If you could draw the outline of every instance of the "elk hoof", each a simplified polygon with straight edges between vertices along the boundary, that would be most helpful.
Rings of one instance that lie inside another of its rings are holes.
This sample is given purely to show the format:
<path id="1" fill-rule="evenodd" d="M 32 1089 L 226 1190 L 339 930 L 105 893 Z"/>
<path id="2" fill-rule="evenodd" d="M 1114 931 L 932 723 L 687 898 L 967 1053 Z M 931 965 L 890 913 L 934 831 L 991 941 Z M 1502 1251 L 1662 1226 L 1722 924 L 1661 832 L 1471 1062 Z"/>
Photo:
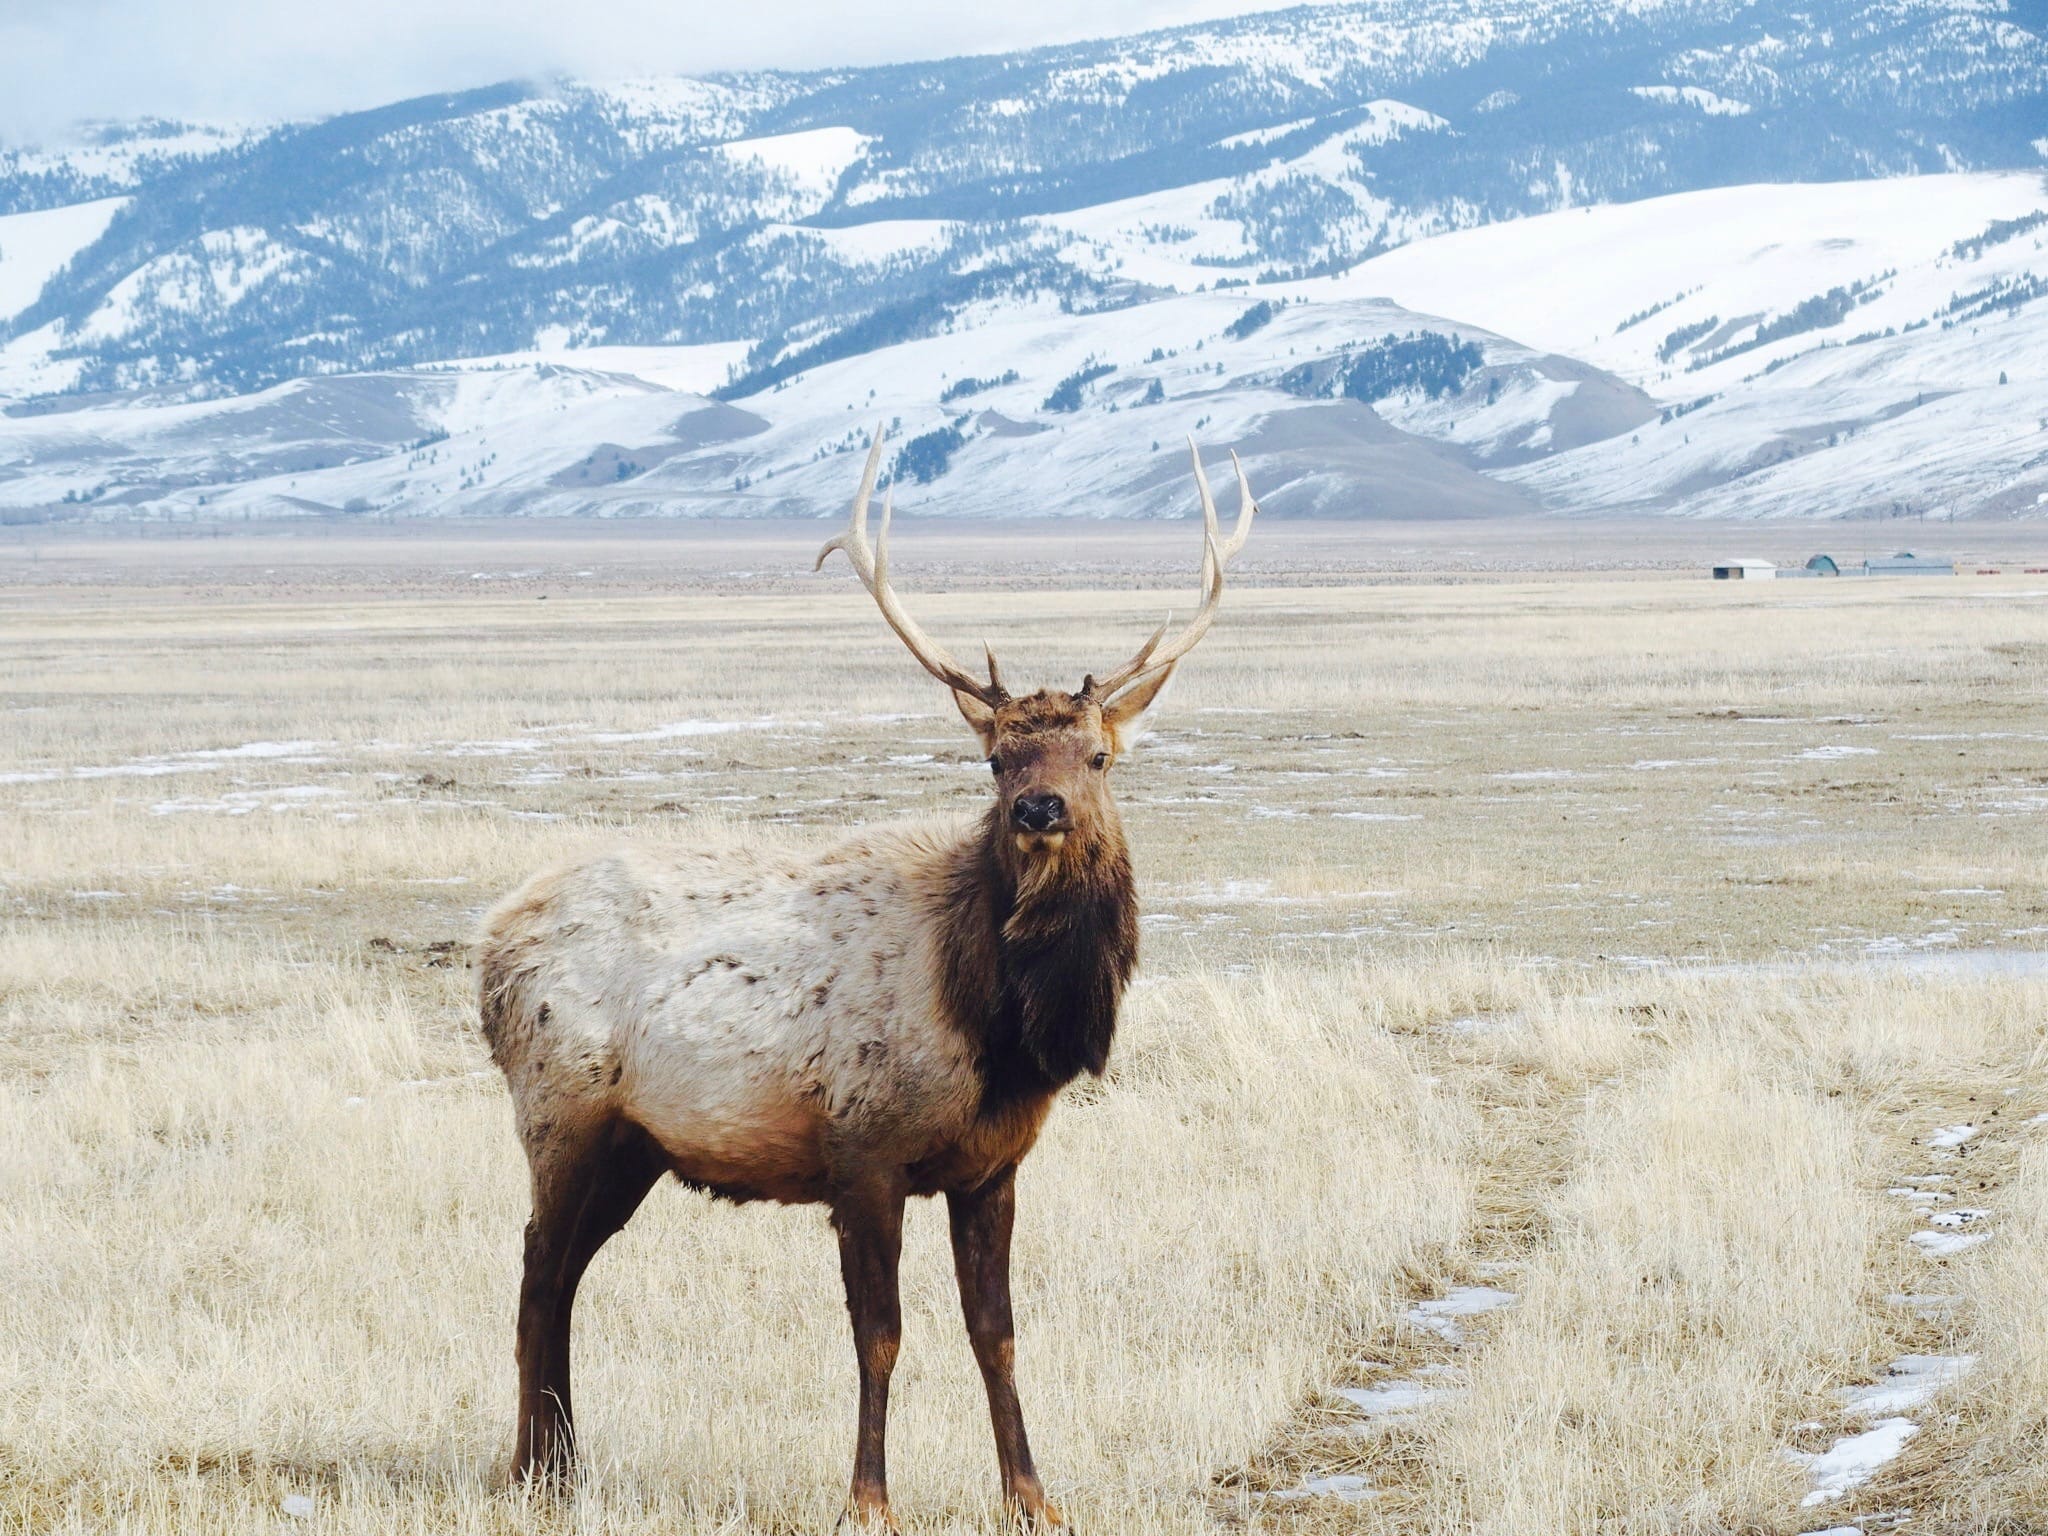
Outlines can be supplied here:
<path id="1" fill-rule="evenodd" d="M 900 1530 L 885 1499 L 876 1500 L 856 1498 L 850 1501 L 838 1520 L 835 1530 L 855 1536 L 875 1536 L 877 1532 L 888 1536 L 900 1536 Z"/>
<path id="2" fill-rule="evenodd" d="M 1014 1532 L 1040 1533 L 1050 1531 L 1072 1532 L 1072 1528 L 1062 1516 L 1056 1506 L 1040 1492 L 1028 1497 L 1014 1496 L 1006 1501 L 1007 1528 Z"/>

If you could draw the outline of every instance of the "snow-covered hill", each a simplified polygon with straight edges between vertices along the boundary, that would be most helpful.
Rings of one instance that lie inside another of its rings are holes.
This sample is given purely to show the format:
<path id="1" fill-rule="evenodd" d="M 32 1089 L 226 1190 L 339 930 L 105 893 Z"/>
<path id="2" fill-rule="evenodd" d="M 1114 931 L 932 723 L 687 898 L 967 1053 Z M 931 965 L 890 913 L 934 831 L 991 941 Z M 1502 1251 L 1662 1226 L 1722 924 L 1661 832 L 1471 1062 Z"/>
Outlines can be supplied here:
<path id="1" fill-rule="evenodd" d="M 1656 409 L 1638 390 L 1583 365 L 1470 330 L 1417 342 L 1435 323 L 1371 298 L 1276 302 L 1228 292 L 1173 297 L 1101 313 L 1071 314 L 1050 303 L 985 305 L 947 333 L 820 365 L 732 404 L 688 390 L 724 359 L 716 349 L 604 348 L 298 381 L 229 400 L 63 398 L 0 415 L 0 515 L 56 506 L 103 515 L 246 517 L 312 512 L 639 515 L 811 515 L 842 503 L 874 422 L 892 423 L 899 500 L 906 510 L 956 514 L 1184 515 L 1186 435 L 1240 448 L 1278 513 L 1477 515 L 1531 510 L 1528 494 L 1481 472 L 1654 419 Z M 1395 361 L 1394 390 L 1373 404 L 1318 389 L 1310 376 L 1377 347 Z"/>
<path id="2" fill-rule="evenodd" d="M 1331 271 L 1424 236 L 1572 207 L 1752 182 L 1829 180 L 2041 165 L 2048 154 L 2048 23 L 2035 0 L 1351 0 L 1013 54 L 805 74 L 500 86 L 313 122 L 265 126 L 101 125 L 71 149 L 0 151 L 0 217 L 126 199 L 97 230 L 75 214 L 68 261 L 0 276 L 12 313 L 0 319 L 0 395 L 166 387 L 226 393 L 318 373 L 372 370 L 549 345 L 759 344 L 746 372 L 758 377 L 799 347 L 817 361 L 941 332 L 976 304 L 1049 300 L 1086 308 L 1156 290 L 1280 283 Z"/>
<path id="3" fill-rule="evenodd" d="M 1724 515 L 2023 514 L 2040 508 L 2048 302 L 2048 18 L 2032 0 L 1349 0 L 1033 52 L 823 73 L 493 87 L 305 124 L 97 126 L 71 148 L 0 151 L 0 518 L 371 511 L 640 515 L 807 514 L 837 505 L 869 422 L 895 424 L 902 503 L 965 515 L 1184 511 L 1180 439 L 1244 447 L 1274 511 L 1349 515 L 1635 510 Z"/>
<path id="4" fill-rule="evenodd" d="M 1013 294 L 966 305 L 940 333 L 789 368 L 732 400 L 708 398 L 741 347 L 565 347 L 411 369 L 303 380 L 235 399 L 66 397 L 0 414 L 0 515 L 276 516 L 300 512 L 639 515 L 819 515 L 843 503 L 873 421 L 891 423 L 899 505 L 948 515 L 1184 515 L 1186 435 L 1242 452 L 1269 509 L 1281 515 L 1460 516 L 1541 510 L 1755 516 L 2022 515 L 2048 511 L 2048 184 L 2035 172 L 1717 190 L 1551 215 L 1428 239 L 1328 277 L 1185 294 L 1160 291 L 1096 311 Z"/>
<path id="5" fill-rule="evenodd" d="M 1386 294 L 1416 309 L 1453 311 L 1533 343 L 1570 352 L 1642 386 L 1668 408 L 1658 423 L 1508 473 L 1549 506 L 1574 510 L 1676 510 L 1695 515 L 1782 516 L 2048 515 L 2048 179 L 2027 173 L 1722 189 L 1454 234 L 1362 264 L 1333 285 L 1353 292 Z"/>

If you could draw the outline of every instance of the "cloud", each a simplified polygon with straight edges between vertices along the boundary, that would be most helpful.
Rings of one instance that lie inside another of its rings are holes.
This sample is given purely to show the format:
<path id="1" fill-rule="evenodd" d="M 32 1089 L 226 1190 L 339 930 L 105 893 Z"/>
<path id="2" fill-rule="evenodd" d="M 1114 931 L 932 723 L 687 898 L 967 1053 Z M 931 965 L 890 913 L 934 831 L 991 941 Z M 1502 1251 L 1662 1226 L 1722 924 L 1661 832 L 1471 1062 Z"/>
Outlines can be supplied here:
<path id="1" fill-rule="evenodd" d="M 748 6 L 703 0 L 279 0 L 0 0 L 0 137 L 18 141 L 51 138 L 77 120 L 151 115 L 203 120 L 253 121 L 322 115 L 506 79 L 567 73 L 595 79 L 768 67 L 806 69 L 997 51 L 1103 36 L 1278 7 L 1296 0 L 1037 0 L 1029 7 L 983 7 L 970 0 L 886 0 L 880 8 L 827 0 L 759 0 Z"/>

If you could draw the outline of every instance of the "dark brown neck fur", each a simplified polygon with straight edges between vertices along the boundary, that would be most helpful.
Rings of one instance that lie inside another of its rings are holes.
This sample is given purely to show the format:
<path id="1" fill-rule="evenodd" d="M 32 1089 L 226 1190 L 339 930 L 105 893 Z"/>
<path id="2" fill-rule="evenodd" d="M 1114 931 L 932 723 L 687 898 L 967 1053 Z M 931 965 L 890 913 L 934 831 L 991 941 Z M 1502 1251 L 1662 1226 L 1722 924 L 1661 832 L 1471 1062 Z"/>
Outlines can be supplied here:
<path id="1" fill-rule="evenodd" d="M 1019 851 L 993 810 L 959 847 L 940 887 L 942 995 L 953 1022 L 979 1044 L 986 1110 L 1054 1091 L 1083 1072 L 1100 1075 L 1108 1061 L 1121 995 L 1137 962 L 1138 928 L 1133 874 L 1120 828 L 1112 822 L 1083 840 L 1071 836 L 1059 853 L 1034 860 Z"/>

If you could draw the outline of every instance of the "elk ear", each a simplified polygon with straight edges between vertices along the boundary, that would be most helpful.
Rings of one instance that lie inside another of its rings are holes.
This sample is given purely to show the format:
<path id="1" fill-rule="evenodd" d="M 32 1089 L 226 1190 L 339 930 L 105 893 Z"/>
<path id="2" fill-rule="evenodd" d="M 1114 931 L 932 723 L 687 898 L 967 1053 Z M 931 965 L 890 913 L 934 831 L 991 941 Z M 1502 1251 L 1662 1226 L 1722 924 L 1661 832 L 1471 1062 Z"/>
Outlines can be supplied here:
<path id="1" fill-rule="evenodd" d="M 1139 681 L 1102 707 L 1104 723 L 1121 743 L 1128 729 L 1155 703 L 1174 673 L 1174 665 L 1170 665 Z"/>
<path id="2" fill-rule="evenodd" d="M 973 695 L 954 690 L 952 694 L 955 704 L 966 723 L 975 731 L 985 752 L 993 750 L 995 738 L 995 711 Z"/>

